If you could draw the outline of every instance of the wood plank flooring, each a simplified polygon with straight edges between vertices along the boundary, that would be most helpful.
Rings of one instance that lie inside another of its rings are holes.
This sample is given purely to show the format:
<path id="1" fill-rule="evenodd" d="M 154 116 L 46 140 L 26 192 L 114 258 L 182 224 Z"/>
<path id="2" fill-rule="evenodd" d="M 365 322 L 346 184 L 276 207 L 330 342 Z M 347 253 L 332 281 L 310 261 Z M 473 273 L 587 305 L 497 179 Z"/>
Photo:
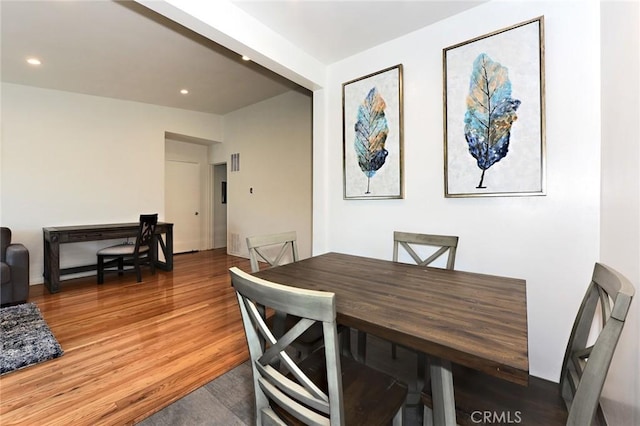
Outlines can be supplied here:
<path id="1" fill-rule="evenodd" d="M 135 424 L 242 363 L 249 358 L 236 299 L 229 282 L 228 268 L 235 266 L 250 271 L 248 259 L 227 256 L 223 249 L 175 256 L 173 272 L 157 271 L 153 276 L 148 269 L 143 271 L 143 281 L 137 284 L 133 272 L 120 277 L 113 274 L 106 275 L 105 284 L 97 286 L 95 276 L 62 282 L 60 293 L 50 295 L 42 285 L 32 286 L 29 301 L 37 304 L 49 326 L 65 351 L 63 357 L 0 376 L 0 425 L 67 425 Z"/>

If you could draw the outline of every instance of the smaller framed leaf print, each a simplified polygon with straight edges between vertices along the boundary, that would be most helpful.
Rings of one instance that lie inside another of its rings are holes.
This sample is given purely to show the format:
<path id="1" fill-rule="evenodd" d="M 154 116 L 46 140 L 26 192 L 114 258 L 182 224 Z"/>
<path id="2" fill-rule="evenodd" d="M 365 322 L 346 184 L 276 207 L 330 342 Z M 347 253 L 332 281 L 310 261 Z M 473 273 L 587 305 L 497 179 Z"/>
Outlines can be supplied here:
<path id="1" fill-rule="evenodd" d="M 400 64 L 343 84 L 343 157 L 344 199 L 384 199 L 403 198 L 402 148 L 403 144 L 402 81 L 402 65 Z"/>
<path id="2" fill-rule="evenodd" d="M 534 19 L 443 49 L 444 87 L 444 123 L 445 197 L 511 196 L 545 195 L 545 136 L 544 101 L 544 17 Z"/>

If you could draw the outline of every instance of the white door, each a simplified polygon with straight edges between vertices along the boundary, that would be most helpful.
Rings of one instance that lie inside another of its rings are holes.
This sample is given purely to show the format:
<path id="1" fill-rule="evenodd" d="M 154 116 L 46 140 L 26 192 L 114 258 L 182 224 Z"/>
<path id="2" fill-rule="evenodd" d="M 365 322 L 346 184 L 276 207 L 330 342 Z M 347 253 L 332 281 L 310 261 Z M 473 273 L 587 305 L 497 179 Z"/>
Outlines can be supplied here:
<path id="1" fill-rule="evenodd" d="M 196 163 L 176 161 L 165 161 L 165 205 L 166 221 L 174 224 L 173 232 L 174 238 L 174 253 L 182 253 L 200 250 L 201 223 L 200 206 L 201 195 L 200 182 L 200 165 Z"/>

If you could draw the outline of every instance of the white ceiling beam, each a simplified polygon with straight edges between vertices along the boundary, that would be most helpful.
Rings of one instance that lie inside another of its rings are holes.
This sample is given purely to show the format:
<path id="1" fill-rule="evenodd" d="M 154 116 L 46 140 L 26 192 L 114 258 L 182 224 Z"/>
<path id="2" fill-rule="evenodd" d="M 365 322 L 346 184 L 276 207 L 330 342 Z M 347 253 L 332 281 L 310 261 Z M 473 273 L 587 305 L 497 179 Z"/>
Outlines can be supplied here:
<path id="1" fill-rule="evenodd" d="M 226 0 L 218 0 L 204 3 L 200 0 L 135 0 L 139 3 L 239 54 L 249 56 L 251 60 L 280 75 L 310 90 L 315 90 L 324 86 L 326 66 L 316 59 L 296 46 L 289 40 L 272 30 L 256 19 Z"/>

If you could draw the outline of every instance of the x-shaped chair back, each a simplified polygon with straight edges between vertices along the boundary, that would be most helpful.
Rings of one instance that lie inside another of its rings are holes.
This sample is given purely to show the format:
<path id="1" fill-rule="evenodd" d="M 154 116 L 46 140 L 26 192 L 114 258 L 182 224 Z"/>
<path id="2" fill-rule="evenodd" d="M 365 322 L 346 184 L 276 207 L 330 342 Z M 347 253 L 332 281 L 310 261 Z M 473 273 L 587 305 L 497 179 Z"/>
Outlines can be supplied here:
<path id="1" fill-rule="evenodd" d="M 140 214 L 140 223 L 136 240 L 134 253 L 138 253 L 141 247 L 147 247 L 150 249 L 153 241 L 155 230 L 157 226 L 158 216 L 157 214 Z"/>
<path id="2" fill-rule="evenodd" d="M 601 424 L 605 423 L 599 401 L 604 382 L 632 300 L 635 290 L 630 281 L 614 270 L 600 263 L 596 263 L 590 284 L 577 314 L 566 350 L 561 372 L 560 385 L 569 413 L 568 424 L 584 425 L 590 424 L 596 412 Z M 588 346 L 588 340 L 592 331 L 592 325 L 596 317 L 601 321 L 600 331 L 594 344 Z M 597 309 L 600 305 L 600 316 Z"/>
<path id="3" fill-rule="evenodd" d="M 258 424 L 278 424 L 280 417 L 270 405 L 270 399 L 279 407 L 306 424 L 343 424 L 344 413 L 341 374 L 336 318 L 335 297 L 334 293 L 314 291 L 286 286 L 260 279 L 244 272 L 235 267 L 230 269 L 232 284 L 236 291 L 250 353 L 256 398 L 256 416 Z M 326 378 L 326 383 L 316 383 L 304 373 L 293 358 L 288 355 L 287 350 L 300 335 L 315 323 L 321 323 L 323 327 L 326 374 L 318 375 Z M 261 306 L 268 307 L 267 312 L 276 311 L 299 317 L 299 322 L 279 338 L 261 312 Z"/>
<path id="4" fill-rule="evenodd" d="M 252 273 L 260 270 L 259 263 L 260 259 L 267 263 L 272 267 L 286 263 L 293 261 L 298 261 L 297 237 L 295 231 L 266 235 L 247 237 L 247 246 L 249 250 Z"/>
<path id="5" fill-rule="evenodd" d="M 393 261 L 397 263 L 399 256 L 399 247 L 402 247 L 419 266 L 427 266 L 442 256 L 448 251 L 448 256 L 446 264 L 446 269 L 454 269 L 455 260 L 458 241 L 458 236 L 433 235 L 402 232 L 394 231 L 394 238 Z M 432 246 L 437 247 L 437 250 L 425 258 L 417 253 L 413 246 Z"/>

